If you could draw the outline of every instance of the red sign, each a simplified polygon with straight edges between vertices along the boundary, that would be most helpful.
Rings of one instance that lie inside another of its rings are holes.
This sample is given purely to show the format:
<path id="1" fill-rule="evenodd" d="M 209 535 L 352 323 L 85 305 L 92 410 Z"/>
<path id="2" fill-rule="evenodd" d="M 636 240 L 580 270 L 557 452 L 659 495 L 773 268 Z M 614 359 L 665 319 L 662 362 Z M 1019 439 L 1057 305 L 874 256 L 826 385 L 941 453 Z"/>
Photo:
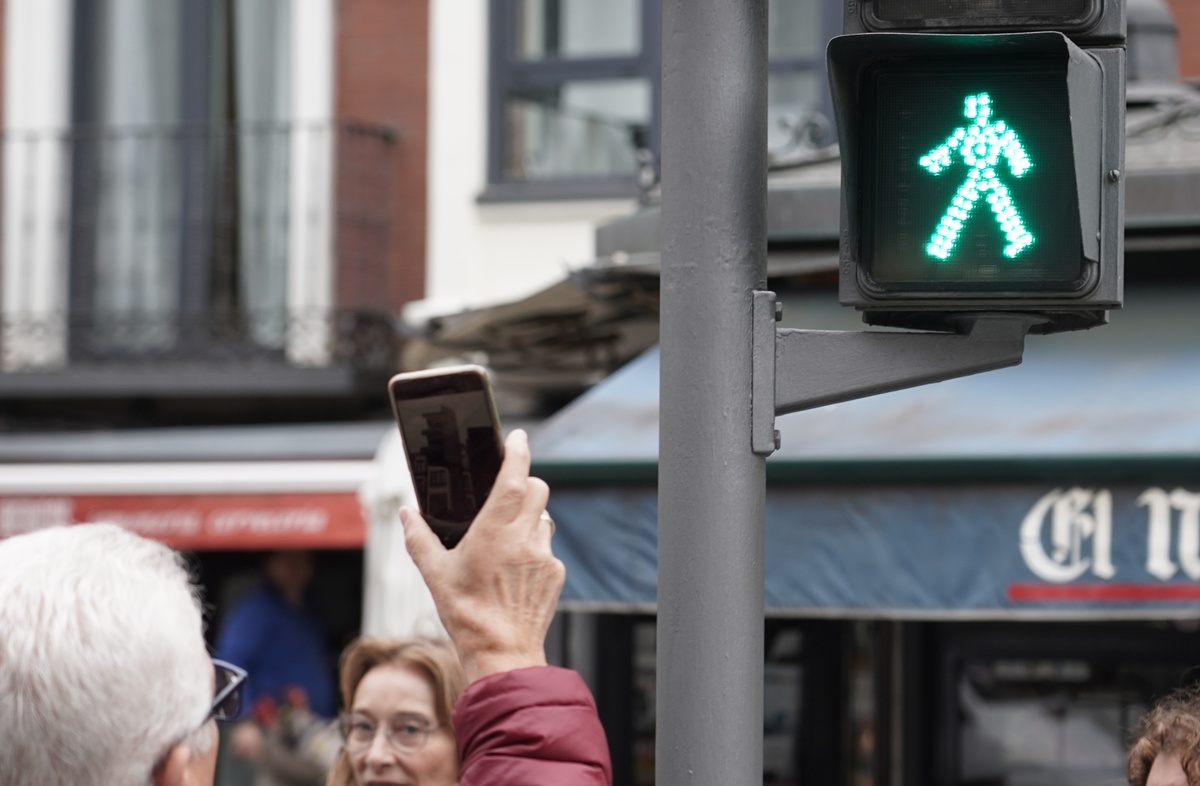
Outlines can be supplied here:
<path id="1" fill-rule="evenodd" d="M 1014 583 L 1009 585 L 1007 593 L 1009 600 L 1016 602 L 1137 602 L 1160 601 L 1191 601 L 1200 600 L 1200 585 L 1190 584 L 1159 584 L 1133 583 L 1050 585 L 1029 583 Z"/>
<path id="2" fill-rule="evenodd" d="M 97 522 L 111 522 L 180 550 L 202 551 L 289 548 L 361 548 L 365 542 L 366 528 L 364 514 L 355 492 L 327 493 L 88 495 L 24 496 L 0 497 L 0 538 L 55 525 Z"/>

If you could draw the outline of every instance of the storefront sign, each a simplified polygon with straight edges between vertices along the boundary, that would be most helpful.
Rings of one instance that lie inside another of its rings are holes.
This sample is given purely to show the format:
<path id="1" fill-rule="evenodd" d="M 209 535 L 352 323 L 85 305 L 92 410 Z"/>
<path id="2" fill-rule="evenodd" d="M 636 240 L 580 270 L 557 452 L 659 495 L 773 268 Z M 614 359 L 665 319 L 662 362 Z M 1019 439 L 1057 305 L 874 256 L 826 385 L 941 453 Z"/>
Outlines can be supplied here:
<path id="1" fill-rule="evenodd" d="M 0 538 L 56 525 L 109 521 L 182 550 L 221 550 L 289 548 L 362 548 L 366 529 L 357 494 L 349 492 L 312 493 L 201 494 L 0 496 Z"/>
<path id="2" fill-rule="evenodd" d="M 1136 505 L 1145 510 L 1144 522 L 1121 522 L 1122 529 L 1141 532 L 1144 544 L 1141 576 L 1136 570 L 1127 571 L 1143 582 L 1078 583 L 1071 586 L 1042 586 L 1036 583 L 1011 585 L 1009 595 L 1016 601 L 1078 600 L 1095 601 L 1200 600 L 1200 495 L 1180 488 L 1169 491 L 1152 486 L 1136 497 Z M 1112 557 L 1114 527 L 1111 490 L 1075 488 L 1051 491 L 1035 504 L 1023 521 L 1020 533 L 1021 553 L 1026 565 L 1039 579 L 1051 585 L 1066 585 L 1086 577 L 1111 580 L 1117 576 Z M 1168 583 L 1178 575 L 1195 583 Z"/>
<path id="3" fill-rule="evenodd" d="M 841 487 L 828 489 L 769 489 L 766 513 L 766 602 L 769 610 L 928 615 L 1011 611 L 1045 616 L 1166 614 L 1200 615 L 1200 489 L 1152 486 L 1047 486 L 991 484 L 986 485 Z M 563 598 L 582 607 L 650 607 L 655 598 L 657 500 L 653 490 L 557 490 L 550 501 L 559 528 L 554 547 L 569 569 Z M 728 527 L 750 526 L 751 522 L 728 522 Z"/>

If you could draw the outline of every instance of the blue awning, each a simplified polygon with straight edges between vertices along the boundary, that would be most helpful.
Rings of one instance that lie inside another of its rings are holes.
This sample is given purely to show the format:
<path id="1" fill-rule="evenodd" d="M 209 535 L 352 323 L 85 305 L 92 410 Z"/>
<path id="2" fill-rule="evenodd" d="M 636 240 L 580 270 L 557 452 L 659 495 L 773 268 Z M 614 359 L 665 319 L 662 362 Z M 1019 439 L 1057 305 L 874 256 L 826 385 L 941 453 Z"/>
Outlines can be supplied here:
<path id="1" fill-rule="evenodd" d="M 1085 333 L 1029 338 L 1022 366 L 780 417 L 783 448 L 768 460 L 766 597 L 774 613 L 910 616 L 1197 616 L 1200 612 L 1200 494 L 1200 315 L 1194 290 L 1134 289 L 1110 325 Z M 655 601 L 657 499 L 654 485 L 657 456 L 659 358 L 651 349 L 542 425 L 532 441 L 538 471 L 552 483 L 551 509 L 560 527 L 555 546 L 569 568 L 564 603 L 578 608 L 651 609 Z M 832 293 L 788 300 L 791 328 L 862 329 L 853 313 L 839 308 Z"/>

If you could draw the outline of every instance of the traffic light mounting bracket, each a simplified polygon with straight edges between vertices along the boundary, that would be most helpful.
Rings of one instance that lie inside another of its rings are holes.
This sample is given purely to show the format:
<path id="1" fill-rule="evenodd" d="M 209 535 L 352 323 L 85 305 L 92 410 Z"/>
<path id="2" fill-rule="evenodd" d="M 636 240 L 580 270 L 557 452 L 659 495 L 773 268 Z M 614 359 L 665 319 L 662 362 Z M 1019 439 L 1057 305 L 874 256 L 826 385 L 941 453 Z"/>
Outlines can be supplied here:
<path id="1" fill-rule="evenodd" d="M 959 333 L 938 333 L 886 331 L 832 331 L 781 329 L 776 327 L 781 311 L 774 291 L 755 291 L 753 300 L 752 397 L 752 449 L 758 455 L 768 455 L 779 447 L 779 432 L 775 430 L 775 416 L 1020 364 L 1026 335 L 1038 324 L 1038 317 L 1023 314 L 985 312 L 959 315 Z"/>

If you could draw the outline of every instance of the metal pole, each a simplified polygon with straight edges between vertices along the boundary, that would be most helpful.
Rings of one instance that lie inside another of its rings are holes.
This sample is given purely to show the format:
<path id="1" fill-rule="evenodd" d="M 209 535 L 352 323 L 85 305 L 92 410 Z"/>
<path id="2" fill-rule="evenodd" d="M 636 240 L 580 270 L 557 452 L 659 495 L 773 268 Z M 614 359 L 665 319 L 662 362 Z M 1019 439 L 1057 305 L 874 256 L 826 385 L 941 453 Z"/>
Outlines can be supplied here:
<path id="1" fill-rule="evenodd" d="M 656 783 L 661 786 L 754 784 L 762 778 L 762 735 L 765 458 L 751 452 L 752 315 L 754 290 L 765 288 L 767 0 L 663 0 L 661 372 L 660 407 Z"/>

